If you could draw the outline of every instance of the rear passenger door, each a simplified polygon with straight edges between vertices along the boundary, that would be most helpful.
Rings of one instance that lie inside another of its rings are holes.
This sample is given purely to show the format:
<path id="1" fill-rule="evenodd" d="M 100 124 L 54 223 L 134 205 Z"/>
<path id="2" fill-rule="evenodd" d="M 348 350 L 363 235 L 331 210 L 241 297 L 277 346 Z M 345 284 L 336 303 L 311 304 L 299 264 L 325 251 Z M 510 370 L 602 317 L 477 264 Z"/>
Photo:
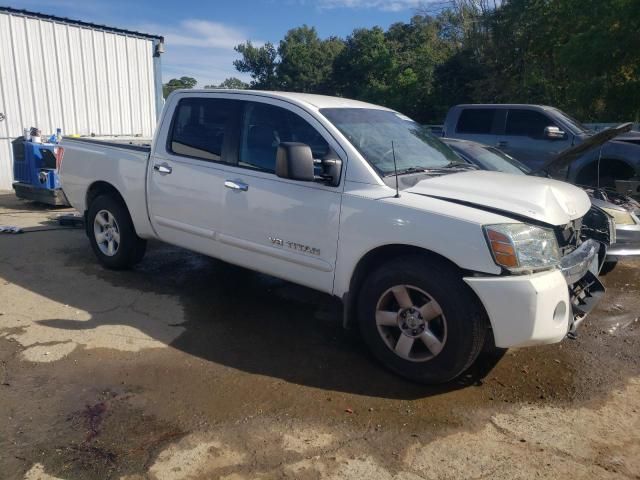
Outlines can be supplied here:
<path id="1" fill-rule="evenodd" d="M 563 139 L 546 139 L 544 132 L 545 128 L 554 126 L 559 127 L 549 116 L 542 112 L 537 110 L 512 108 L 508 110 L 505 127 L 504 134 L 500 136 L 497 147 L 534 169 L 540 167 L 549 159 L 571 146 L 571 140 L 568 132 Z"/>
<path id="2" fill-rule="evenodd" d="M 488 107 L 489 108 L 462 108 L 456 124 L 454 132 L 446 132 L 449 137 L 469 140 L 488 145 L 495 145 L 497 141 L 497 132 L 502 130 L 506 110 Z"/>
<path id="3" fill-rule="evenodd" d="M 211 97 L 185 96 L 177 100 L 173 99 L 176 107 L 168 106 L 168 111 L 174 107 L 174 115 L 168 124 L 163 123 L 155 138 L 167 140 L 164 144 L 154 145 L 147 178 L 147 189 L 148 207 L 152 224 L 160 240 L 216 257 L 219 253 L 219 245 L 216 239 L 224 223 L 224 183 L 228 176 L 223 167 L 236 161 L 239 118 L 242 102 Z"/>

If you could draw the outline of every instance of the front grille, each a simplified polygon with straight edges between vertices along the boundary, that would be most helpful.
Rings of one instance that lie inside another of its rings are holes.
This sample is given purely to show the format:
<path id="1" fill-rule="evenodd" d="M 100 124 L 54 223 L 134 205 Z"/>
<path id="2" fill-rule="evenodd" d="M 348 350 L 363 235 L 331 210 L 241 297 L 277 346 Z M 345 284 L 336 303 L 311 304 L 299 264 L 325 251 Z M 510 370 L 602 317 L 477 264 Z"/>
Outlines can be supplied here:
<path id="1" fill-rule="evenodd" d="M 562 256 L 569 254 L 577 248 L 581 242 L 580 240 L 580 236 L 582 225 L 582 218 L 574 220 L 568 224 L 563 226 L 556 226 L 554 230 Z"/>

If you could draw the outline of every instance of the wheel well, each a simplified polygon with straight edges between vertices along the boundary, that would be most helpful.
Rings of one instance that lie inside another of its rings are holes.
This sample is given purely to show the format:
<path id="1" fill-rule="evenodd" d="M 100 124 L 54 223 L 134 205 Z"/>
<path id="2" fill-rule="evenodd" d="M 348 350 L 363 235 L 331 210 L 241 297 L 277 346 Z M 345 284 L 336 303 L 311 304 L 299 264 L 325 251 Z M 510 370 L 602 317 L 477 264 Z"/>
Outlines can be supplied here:
<path id="1" fill-rule="evenodd" d="M 91 203 L 96 198 L 101 195 L 106 194 L 113 194 L 118 197 L 123 204 L 126 205 L 122 196 L 118 190 L 112 185 L 106 182 L 102 181 L 97 181 L 92 184 L 87 191 L 85 205 L 85 209 L 88 210 Z"/>
<path id="2" fill-rule="evenodd" d="M 126 203 L 124 199 L 118 190 L 112 185 L 106 182 L 102 181 L 97 181 L 92 184 L 87 191 L 86 196 L 85 206 L 85 210 L 83 214 L 85 218 L 85 227 L 87 230 L 87 234 L 89 234 L 88 228 L 87 214 L 90 206 L 93 201 L 99 196 L 105 194 L 111 194 L 118 198 L 127 209 Z"/>
<path id="3" fill-rule="evenodd" d="M 361 287 L 368 274 L 375 268 L 381 264 L 402 256 L 413 255 L 421 255 L 430 259 L 430 260 L 445 263 L 453 268 L 463 274 L 463 270 L 454 263 L 445 257 L 436 253 L 416 246 L 397 244 L 392 244 L 378 247 L 366 253 L 359 261 L 355 268 L 351 278 L 347 295 L 343 298 L 344 306 L 344 316 L 343 320 L 344 326 L 348 328 L 352 326 L 357 316 L 356 306 L 358 294 Z"/>
<path id="4" fill-rule="evenodd" d="M 621 160 L 613 159 L 600 159 L 599 173 L 600 179 L 607 178 L 625 180 L 632 178 L 635 174 L 635 169 L 630 165 Z M 598 161 L 595 161 L 582 168 L 576 176 L 576 184 L 583 185 L 598 186 Z"/>

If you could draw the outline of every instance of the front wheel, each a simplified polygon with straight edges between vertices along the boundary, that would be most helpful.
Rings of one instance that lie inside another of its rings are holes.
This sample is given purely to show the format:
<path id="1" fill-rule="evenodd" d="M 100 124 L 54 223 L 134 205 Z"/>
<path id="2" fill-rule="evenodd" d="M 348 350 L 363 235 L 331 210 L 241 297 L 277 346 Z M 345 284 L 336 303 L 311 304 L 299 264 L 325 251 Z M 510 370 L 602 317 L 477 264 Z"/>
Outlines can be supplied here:
<path id="1" fill-rule="evenodd" d="M 89 207 L 87 218 L 87 231 L 93 251 L 101 264 L 110 269 L 124 269 L 132 267 L 143 258 L 146 248 L 146 241 L 137 236 L 127 208 L 119 198 L 114 195 L 100 195 L 93 201 Z"/>
<path id="2" fill-rule="evenodd" d="M 395 373 L 414 381 L 430 384 L 447 382 L 460 375 L 476 360 L 485 342 L 488 322 L 482 306 L 455 268 L 438 259 L 419 256 L 407 256 L 382 265 L 367 278 L 360 291 L 358 301 L 358 318 L 362 335 L 374 356 Z"/>
<path id="3" fill-rule="evenodd" d="M 600 271 L 600 275 L 606 275 L 612 271 L 614 270 L 617 265 L 617 261 L 608 261 L 606 259 L 602 266 Z"/>

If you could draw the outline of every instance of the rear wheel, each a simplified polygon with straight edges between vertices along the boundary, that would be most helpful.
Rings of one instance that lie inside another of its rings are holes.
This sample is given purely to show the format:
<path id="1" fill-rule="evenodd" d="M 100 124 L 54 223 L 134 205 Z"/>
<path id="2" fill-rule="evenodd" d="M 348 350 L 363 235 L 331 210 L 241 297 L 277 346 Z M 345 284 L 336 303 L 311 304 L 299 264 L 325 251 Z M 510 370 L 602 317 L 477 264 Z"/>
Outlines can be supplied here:
<path id="1" fill-rule="evenodd" d="M 132 267 L 143 258 L 146 248 L 146 241 L 137 236 L 127 208 L 117 196 L 110 194 L 98 196 L 89 207 L 87 218 L 87 231 L 91 245 L 100 263 L 107 268 L 114 269 L 124 269 Z"/>
<path id="2" fill-rule="evenodd" d="M 422 383 L 442 383 L 457 377 L 473 363 L 482 349 L 487 332 L 486 315 L 474 294 L 462 280 L 459 272 L 441 260 L 418 256 L 410 256 L 391 261 L 374 271 L 366 280 L 360 291 L 358 301 L 358 313 L 360 328 L 364 339 L 374 355 L 387 367 L 403 377 Z"/>

